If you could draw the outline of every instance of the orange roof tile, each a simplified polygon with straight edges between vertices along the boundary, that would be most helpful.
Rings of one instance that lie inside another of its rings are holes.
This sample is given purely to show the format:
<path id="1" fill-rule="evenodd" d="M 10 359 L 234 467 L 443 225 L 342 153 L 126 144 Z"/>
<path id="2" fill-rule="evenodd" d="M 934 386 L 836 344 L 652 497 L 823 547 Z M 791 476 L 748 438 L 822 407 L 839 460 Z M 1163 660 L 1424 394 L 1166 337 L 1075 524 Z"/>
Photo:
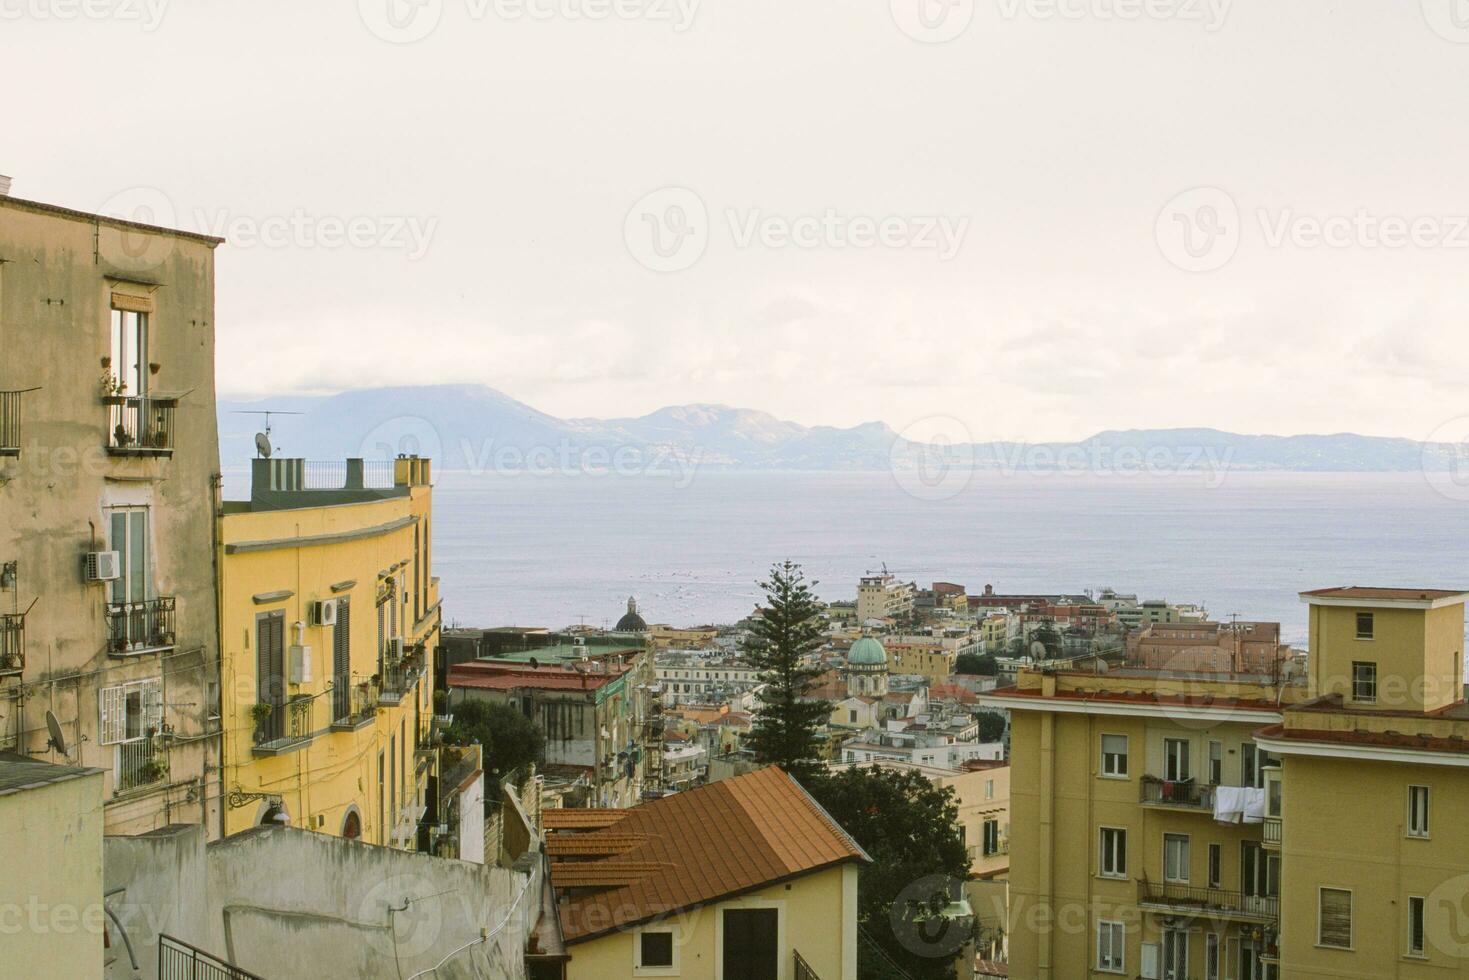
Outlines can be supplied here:
<path id="1" fill-rule="evenodd" d="M 552 863 L 552 882 L 558 888 L 603 888 L 592 893 L 564 895 L 558 906 L 568 945 L 668 913 L 696 906 L 848 861 L 869 861 L 868 856 L 794 780 L 777 767 L 770 767 L 626 809 L 611 833 L 621 836 L 642 835 L 646 840 L 612 860 Z M 607 868 L 604 879 L 596 878 L 596 868 Z M 598 832 L 583 836 L 590 840 L 609 835 Z"/>
<path id="2" fill-rule="evenodd" d="M 627 814 L 628 810 L 595 808 L 554 808 L 541 811 L 543 826 L 548 830 L 564 829 L 569 830 L 579 829 L 594 830 L 609 827 L 617 823 Z"/>
<path id="3" fill-rule="evenodd" d="M 1461 590 L 1365 587 L 1354 586 L 1326 588 L 1307 591 L 1301 595 L 1327 598 L 1426 601 L 1464 594 Z"/>
<path id="4" fill-rule="evenodd" d="M 576 856 L 604 856 L 620 854 L 632 849 L 646 840 L 646 836 L 634 834 L 618 834 L 610 831 L 603 833 L 554 833 L 547 836 L 545 844 L 546 853 L 551 857 Z"/>

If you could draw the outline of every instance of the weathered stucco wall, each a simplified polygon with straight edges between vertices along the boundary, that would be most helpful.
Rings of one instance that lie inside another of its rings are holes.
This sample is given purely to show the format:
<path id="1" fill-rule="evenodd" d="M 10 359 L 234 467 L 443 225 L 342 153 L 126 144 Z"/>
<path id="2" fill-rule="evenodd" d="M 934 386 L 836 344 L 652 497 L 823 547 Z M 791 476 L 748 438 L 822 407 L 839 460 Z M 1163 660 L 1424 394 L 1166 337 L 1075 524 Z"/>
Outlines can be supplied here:
<path id="1" fill-rule="evenodd" d="M 124 923 L 147 978 L 156 976 L 158 931 L 165 932 L 270 980 L 307 974 L 320 980 L 408 977 L 438 967 L 434 980 L 470 978 L 522 978 L 526 916 L 537 909 L 539 878 L 503 869 L 386 848 L 288 828 L 258 828 L 205 846 L 198 827 L 182 827 L 139 838 L 108 838 L 106 857 L 109 889 L 126 882 L 127 890 L 107 902 Z"/>

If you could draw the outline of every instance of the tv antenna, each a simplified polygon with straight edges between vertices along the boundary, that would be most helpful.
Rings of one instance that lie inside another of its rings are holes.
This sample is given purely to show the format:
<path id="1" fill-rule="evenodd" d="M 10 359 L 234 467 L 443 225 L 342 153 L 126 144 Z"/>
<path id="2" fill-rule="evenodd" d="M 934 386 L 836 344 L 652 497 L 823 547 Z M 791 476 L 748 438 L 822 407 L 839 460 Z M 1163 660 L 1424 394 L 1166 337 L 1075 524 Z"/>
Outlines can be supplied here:
<path id="1" fill-rule="evenodd" d="M 234 410 L 231 414 L 252 414 L 264 416 L 264 431 L 255 435 L 255 446 L 259 458 L 270 458 L 273 450 L 270 438 L 271 428 L 270 419 L 272 415 L 301 415 L 306 413 L 295 411 L 260 410 Z"/>

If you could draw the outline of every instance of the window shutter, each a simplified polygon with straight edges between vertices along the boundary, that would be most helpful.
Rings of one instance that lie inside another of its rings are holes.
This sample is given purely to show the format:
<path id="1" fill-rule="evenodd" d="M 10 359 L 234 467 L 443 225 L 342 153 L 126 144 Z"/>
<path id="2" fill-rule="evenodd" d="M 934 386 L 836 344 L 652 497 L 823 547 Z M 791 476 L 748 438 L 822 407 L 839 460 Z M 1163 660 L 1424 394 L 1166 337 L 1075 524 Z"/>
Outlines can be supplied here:
<path id="1" fill-rule="evenodd" d="M 1141 948 L 1141 977 L 1145 980 L 1160 980 L 1160 951 L 1158 943 L 1142 943 Z"/>
<path id="2" fill-rule="evenodd" d="M 161 679 L 151 679 L 141 683 L 141 702 L 143 710 L 142 727 L 145 733 L 150 730 L 156 734 L 162 731 L 163 711 L 163 701 Z"/>
<path id="3" fill-rule="evenodd" d="M 100 689 L 98 694 L 100 711 L 99 728 L 99 743 L 104 744 L 115 744 L 124 740 L 125 730 L 125 703 L 124 686 L 114 686 Z"/>
<path id="4" fill-rule="evenodd" d="M 1351 893 L 1344 890 L 1324 888 L 1320 892 L 1320 932 L 1319 941 L 1321 945 L 1344 948 L 1349 948 L 1351 944 Z"/>

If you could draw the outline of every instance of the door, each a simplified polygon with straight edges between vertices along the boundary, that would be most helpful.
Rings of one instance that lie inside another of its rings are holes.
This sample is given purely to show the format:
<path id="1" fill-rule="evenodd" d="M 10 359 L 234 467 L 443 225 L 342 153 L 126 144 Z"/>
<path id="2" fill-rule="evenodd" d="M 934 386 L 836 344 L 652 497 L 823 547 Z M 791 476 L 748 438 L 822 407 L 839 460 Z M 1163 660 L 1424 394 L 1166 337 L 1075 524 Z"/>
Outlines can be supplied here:
<path id="1" fill-rule="evenodd" d="M 726 909 L 723 913 L 723 977 L 727 980 L 777 980 L 779 969 L 779 910 L 772 908 L 754 909 Z"/>
<path id="2" fill-rule="evenodd" d="M 257 615 L 257 694 L 259 703 L 271 705 L 272 710 L 258 727 L 264 741 L 283 738 L 285 733 L 284 610 Z"/>
<path id="3" fill-rule="evenodd" d="M 1188 980 L 1189 975 L 1188 968 L 1188 933 L 1181 930 L 1168 930 L 1163 933 L 1163 980 Z"/>

